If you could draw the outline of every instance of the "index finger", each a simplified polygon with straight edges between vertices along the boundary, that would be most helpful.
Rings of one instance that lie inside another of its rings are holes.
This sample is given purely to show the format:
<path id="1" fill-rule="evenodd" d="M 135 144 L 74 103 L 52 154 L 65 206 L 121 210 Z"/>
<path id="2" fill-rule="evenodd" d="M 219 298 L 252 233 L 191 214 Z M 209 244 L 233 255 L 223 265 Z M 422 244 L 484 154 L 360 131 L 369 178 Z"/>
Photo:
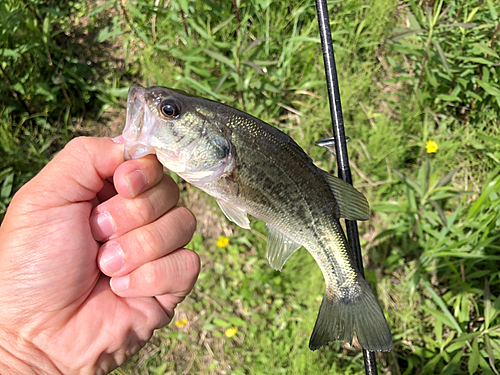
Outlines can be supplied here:
<path id="1" fill-rule="evenodd" d="M 104 186 L 104 180 L 112 175 L 118 166 L 124 162 L 123 145 L 115 143 L 109 138 L 78 137 L 69 142 L 59 154 L 41 170 L 39 174 L 23 187 L 24 193 L 35 198 L 38 206 L 50 207 L 61 206 L 71 203 L 87 201 L 91 201 Z M 29 203 L 29 199 L 25 202 Z"/>

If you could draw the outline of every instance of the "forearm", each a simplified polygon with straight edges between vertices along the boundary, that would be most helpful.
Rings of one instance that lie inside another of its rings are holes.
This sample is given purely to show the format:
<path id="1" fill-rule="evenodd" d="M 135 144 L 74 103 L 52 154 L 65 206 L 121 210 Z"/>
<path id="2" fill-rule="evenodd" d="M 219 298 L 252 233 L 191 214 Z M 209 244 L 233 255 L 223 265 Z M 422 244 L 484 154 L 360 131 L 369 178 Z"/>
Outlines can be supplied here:
<path id="1" fill-rule="evenodd" d="M 22 344 L 17 340 L 10 338 L 2 332 L 0 332 L 0 374 L 5 375 L 58 375 L 62 374 L 56 366 L 39 350 L 26 343 Z"/>

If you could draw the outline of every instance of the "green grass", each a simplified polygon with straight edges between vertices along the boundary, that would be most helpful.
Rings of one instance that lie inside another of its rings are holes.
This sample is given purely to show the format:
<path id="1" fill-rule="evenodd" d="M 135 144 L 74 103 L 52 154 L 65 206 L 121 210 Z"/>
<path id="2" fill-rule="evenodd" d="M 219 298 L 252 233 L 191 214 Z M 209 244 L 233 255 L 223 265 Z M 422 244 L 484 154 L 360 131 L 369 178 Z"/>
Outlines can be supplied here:
<path id="1" fill-rule="evenodd" d="M 492 0 L 436 1 L 431 2 L 350 0 L 329 3 L 331 22 L 349 152 L 354 181 L 371 203 L 373 217 L 360 228 L 367 277 L 378 296 L 394 335 L 393 352 L 376 355 L 381 372 L 395 374 L 498 374 L 500 351 L 500 199 L 500 125 L 500 76 L 498 40 L 500 6 Z M 313 142 L 332 134 L 314 1 L 296 0 L 286 4 L 263 0 L 230 2 L 194 1 L 183 0 L 153 3 L 149 1 L 59 2 L 55 0 L 44 6 L 33 0 L 0 2 L 0 47 L 3 78 L 0 83 L 0 216 L 4 212 L 14 192 L 40 169 L 70 138 L 82 134 L 118 133 L 124 122 L 124 98 L 131 83 L 166 85 L 226 103 L 253 114 L 292 135 L 321 168 L 336 171 L 335 158 Z M 119 374 L 309 374 L 364 373 L 360 347 L 336 343 L 312 353 L 307 347 L 325 285 L 319 269 L 303 248 L 288 261 L 281 273 L 272 270 L 265 259 L 265 223 L 253 221 L 251 232 L 235 227 L 222 216 L 212 199 L 179 180 L 183 203 L 197 215 L 200 227 L 190 246 L 202 256 L 203 269 L 194 291 L 178 309 L 173 325 L 158 331 L 146 348 L 114 373 Z M 425 153 L 426 141 L 435 140 L 440 147 L 434 155 Z M 216 245 L 219 236 L 230 238 L 227 248 Z M 225 336 L 231 326 L 238 330 L 234 337 Z"/>

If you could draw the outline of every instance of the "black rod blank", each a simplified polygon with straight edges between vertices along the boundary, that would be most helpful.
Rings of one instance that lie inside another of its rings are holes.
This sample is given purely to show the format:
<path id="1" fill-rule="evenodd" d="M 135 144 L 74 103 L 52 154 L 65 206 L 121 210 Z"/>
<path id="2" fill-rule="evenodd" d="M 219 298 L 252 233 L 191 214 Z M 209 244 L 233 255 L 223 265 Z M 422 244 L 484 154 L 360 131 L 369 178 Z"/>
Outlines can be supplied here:
<path id="1" fill-rule="evenodd" d="M 325 67 L 327 86 L 328 90 L 336 153 L 339 175 L 341 179 L 352 185 L 352 178 L 348 160 L 346 141 L 337 74 L 333 50 L 327 4 L 326 0 L 316 0 L 317 13 Z M 363 265 L 360 246 L 358 229 L 356 221 L 345 220 L 347 233 L 352 253 L 353 259 L 361 275 L 364 277 Z M 363 350 L 365 368 L 366 375 L 377 375 L 377 370 L 375 356 L 374 352 Z"/>

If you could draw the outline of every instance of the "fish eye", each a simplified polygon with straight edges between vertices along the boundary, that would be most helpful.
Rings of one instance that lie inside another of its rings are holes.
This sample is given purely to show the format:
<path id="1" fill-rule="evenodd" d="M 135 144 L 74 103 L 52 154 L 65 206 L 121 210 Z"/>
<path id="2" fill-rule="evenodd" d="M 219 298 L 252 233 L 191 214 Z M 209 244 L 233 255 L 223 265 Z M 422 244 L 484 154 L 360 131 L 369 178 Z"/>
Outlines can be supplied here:
<path id="1" fill-rule="evenodd" d="M 163 116 L 169 118 L 176 118 L 180 115 L 181 111 L 181 107 L 179 103 L 175 100 L 171 98 L 166 98 L 168 99 L 163 100 L 160 105 L 160 111 Z"/>

